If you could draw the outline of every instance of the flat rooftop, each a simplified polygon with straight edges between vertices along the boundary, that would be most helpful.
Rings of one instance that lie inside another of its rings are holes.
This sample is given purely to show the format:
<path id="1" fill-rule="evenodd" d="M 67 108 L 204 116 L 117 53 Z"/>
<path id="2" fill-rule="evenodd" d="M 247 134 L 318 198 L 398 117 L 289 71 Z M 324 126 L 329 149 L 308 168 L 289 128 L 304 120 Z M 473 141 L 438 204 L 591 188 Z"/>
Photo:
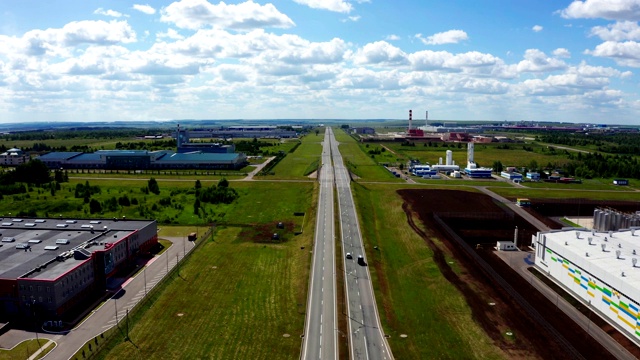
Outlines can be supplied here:
<path id="1" fill-rule="evenodd" d="M 612 286 L 617 288 L 627 296 L 640 301 L 640 229 L 631 229 L 609 232 L 601 232 L 585 230 L 568 230 L 545 232 L 540 234 L 546 236 L 547 248 L 553 251 L 564 259 L 568 260 Z M 638 263 L 633 264 L 634 260 Z"/>
<path id="2" fill-rule="evenodd" d="M 115 243 L 135 231 L 149 225 L 152 221 L 133 220 L 77 219 L 38 219 L 8 218 L 0 218 L 0 279 L 16 279 L 22 277 L 46 280 L 53 280 L 87 260 L 75 260 L 73 256 L 73 250 L 81 246 L 90 252 L 104 249 L 104 243 Z M 40 271 L 24 276 L 37 267 L 41 267 Z M 65 261 L 53 261 L 60 256 L 64 257 Z M 28 249 L 20 248 L 22 244 L 30 245 Z"/>

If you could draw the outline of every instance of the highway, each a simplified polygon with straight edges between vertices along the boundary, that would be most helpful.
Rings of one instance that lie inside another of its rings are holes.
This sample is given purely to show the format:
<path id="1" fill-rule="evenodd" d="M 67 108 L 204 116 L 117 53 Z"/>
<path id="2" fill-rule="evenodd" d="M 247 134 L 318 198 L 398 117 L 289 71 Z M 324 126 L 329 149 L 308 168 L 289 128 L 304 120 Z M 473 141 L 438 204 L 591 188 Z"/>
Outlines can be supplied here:
<path id="1" fill-rule="evenodd" d="M 381 327 L 369 271 L 367 266 L 358 265 L 358 256 L 362 256 L 366 264 L 366 258 L 355 206 L 350 186 L 350 177 L 348 171 L 345 167 L 338 148 L 338 144 L 331 129 L 327 132 L 331 142 L 331 149 L 338 200 L 341 235 L 343 254 L 352 253 L 352 260 L 342 256 L 343 262 L 347 308 L 350 359 L 392 359 L 393 357 Z"/>
<path id="2" fill-rule="evenodd" d="M 320 189 L 319 193 L 317 219 L 313 251 L 313 259 L 310 277 L 306 318 L 305 323 L 305 333 L 301 355 L 301 359 L 338 359 L 337 333 L 336 290 L 335 252 L 334 193 L 333 187 L 334 181 L 334 173 L 331 161 L 330 128 L 327 128 L 323 145 L 322 162 L 319 172 Z"/>

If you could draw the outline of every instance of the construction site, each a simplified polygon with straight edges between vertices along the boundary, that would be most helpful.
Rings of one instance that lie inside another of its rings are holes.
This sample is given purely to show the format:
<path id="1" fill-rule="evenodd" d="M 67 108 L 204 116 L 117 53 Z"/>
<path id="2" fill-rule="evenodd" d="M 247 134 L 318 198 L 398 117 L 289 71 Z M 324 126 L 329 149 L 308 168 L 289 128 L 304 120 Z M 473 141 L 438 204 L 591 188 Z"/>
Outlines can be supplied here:
<path id="1" fill-rule="evenodd" d="M 562 288 L 534 270 L 534 251 L 530 247 L 535 236 L 539 230 L 510 208 L 489 196 L 481 193 L 451 190 L 424 190 L 406 189 L 398 191 L 405 203 L 403 207 L 409 224 L 424 240 L 434 253 L 434 260 L 446 278 L 464 294 L 475 319 L 501 348 L 507 349 L 514 358 L 540 357 L 546 359 L 586 358 L 611 359 L 621 356 L 591 338 L 595 328 L 585 327 L 574 320 L 558 306 L 558 299 L 563 298 L 574 306 L 574 310 L 589 318 L 593 325 L 609 335 L 629 358 L 640 357 L 640 347 L 595 313 L 591 308 L 571 299 Z M 531 206 L 523 210 L 532 215 L 554 231 L 559 230 L 564 226 L 553 217 L 571 215 L 593 215 L 596 209 L 605 205 L 600 201 L 582 200 L 557 200 L 531 199 Z M 510 252 L 518 255 L 517 260 L 512 263 L 496 249 L 497 243 L 514 241 L 519 250 Z M 540 292 L 537 283 L 542 283 L 556 293 L 554 301 Z M 616 202 L 615 206 L 633 212 L 638 204 L 630 202 Z M 450 256 L 460 263 L 462 270 L 454 271 L 450 263 L 444 260 Z M 505 337 L 506 332 L 519 334 L 515 338 Z M 519 272 L 514 269 L 519 266 L 525 271 Z"/>

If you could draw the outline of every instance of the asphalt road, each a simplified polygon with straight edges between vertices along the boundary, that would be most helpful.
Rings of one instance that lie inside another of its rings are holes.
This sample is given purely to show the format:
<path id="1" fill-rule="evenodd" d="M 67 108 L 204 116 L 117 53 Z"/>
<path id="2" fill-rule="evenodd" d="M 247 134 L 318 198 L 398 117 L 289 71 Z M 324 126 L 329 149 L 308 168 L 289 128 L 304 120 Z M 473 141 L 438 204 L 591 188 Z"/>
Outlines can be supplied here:
<path id="1" fill-rule="evenodd" d="M 355 206 L 350 186 L 350 177 L 348 171 L 344 165 L 333 133 L 330 129 L 328 135 L 331 140 L 331 150 L 333 161 L 339 208 L 339 213 L 342 246 L 343 252 L 352 254 L 352 259 L 343 258 L 343 262 L 347 307 L 350 359 L 392 359 L 393 357 L 381 327 L 368 267 L 358 264 L 358 256 L 362 256 L 366 264 L 366 258 Z"/>
<path id="2" fill-rule="evenodd" d="M 534 226 L 540 231 L 550 231 L 551 229 L 546 225 L 528 212 L 515 204 L 511 201 L 491 191 L 484 187 L 476 187 L 481 191 L 495 199 L 500 202 L 504 204 L 527 221 Z"/>
<path id="3" fill-rule="evenodd" d="M 331 157 L 330 136 L 325 136 L 322 155 L 322 164 L 319 173 L 320 186 L 316 227 L 313 251 L 313 260 L 310 279 L 303 345 L 301 359 L 338 359 L 336 297 L 335 256 L 334 193 L 333 189 L 334 177 L 333 167 L 331 163 Z"/>

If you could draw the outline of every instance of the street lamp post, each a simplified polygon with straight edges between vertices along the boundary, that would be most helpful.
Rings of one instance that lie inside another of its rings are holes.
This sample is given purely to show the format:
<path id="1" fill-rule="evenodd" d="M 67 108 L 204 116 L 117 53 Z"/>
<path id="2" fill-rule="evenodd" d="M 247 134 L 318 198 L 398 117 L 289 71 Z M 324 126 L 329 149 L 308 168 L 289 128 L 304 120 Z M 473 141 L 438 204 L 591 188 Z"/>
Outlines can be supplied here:
<path id="1" fill-rule="evenodd" d="M 38 336 L 38 332 L 37 329 L 38 325 L 35 307 L 36 301 L 34 298 L 32 301 L 32 307 L 31 307 L 33 314 L 34 318 L 35 330 L 36 340 L 38 344 L 39 348 L 40 346 L 39 340 Z"/>

